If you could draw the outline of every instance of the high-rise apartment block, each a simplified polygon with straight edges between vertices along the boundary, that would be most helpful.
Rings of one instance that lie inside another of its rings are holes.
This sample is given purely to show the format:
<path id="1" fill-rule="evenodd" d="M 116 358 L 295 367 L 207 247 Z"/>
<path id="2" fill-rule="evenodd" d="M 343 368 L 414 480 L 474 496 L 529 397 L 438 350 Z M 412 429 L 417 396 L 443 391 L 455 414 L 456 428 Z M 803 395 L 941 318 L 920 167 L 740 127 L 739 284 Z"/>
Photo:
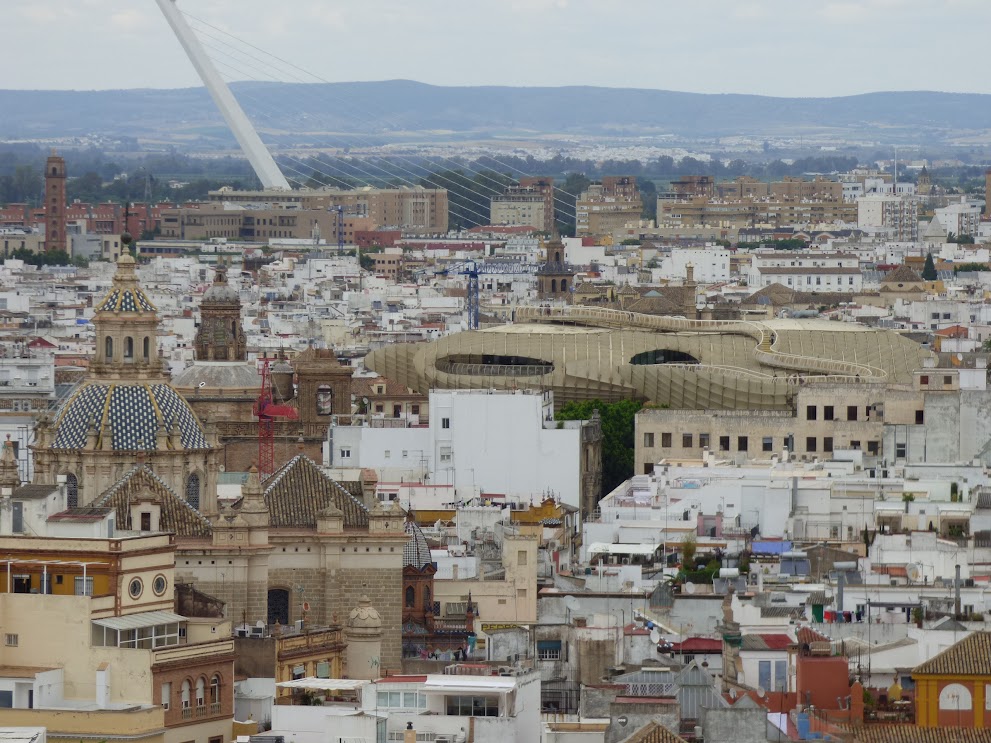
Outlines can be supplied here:
<path id="1" fill-rule="evenodd" d="M 581 235 L 595 235 L 613 234 L 624 231 L 631 223 L 638 224 L 642 211 L 642 201 L 635 177 L 629 176 L 603 177 L 601 184 L 594 184 L 581 194 L 576 203 L 576 234 Z"/>

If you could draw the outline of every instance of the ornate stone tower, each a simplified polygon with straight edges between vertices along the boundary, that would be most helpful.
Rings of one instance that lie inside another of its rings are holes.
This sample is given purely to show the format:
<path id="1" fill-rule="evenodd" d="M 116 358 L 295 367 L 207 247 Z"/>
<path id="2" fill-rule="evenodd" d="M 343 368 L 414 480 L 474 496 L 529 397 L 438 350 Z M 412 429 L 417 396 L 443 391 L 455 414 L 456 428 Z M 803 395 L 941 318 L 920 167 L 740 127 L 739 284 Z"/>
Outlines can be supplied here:
<path id="1" fill-rule="evenodd" d="M 358 606 L 350 612 L 346 628 L 347 646 L 347 672 L 349 677 L 355 679 L 373 680 L 381 676 L 381 653 L 382 621 L 378 611 L 373 607 L 367 596 L 362 596 L 358 602 Z"/>
<path id="2" fill-rule="evenodd" d="M 554 236 L 544 247 L 544 263 L 537 272 L 538 294 L 541 299 L 569 299 L 573 287 L 575 272 L 572 267 L 564 261 L 565 247 L 558 236 Z"/>
<path id="3" fill-rule="evenodd" d="M 68 243 L 66 233 L 66 168 L 64 159 L 53 150 L 46 161 L 45 172 L 45 208 L 46 230 L 45 240 L 46 250 L 50 252 L 58 250 L 68 252 Z"/>
<path id="4" fill-rule="evenodd" d="M 339 363 L 332 349 L 318 349 L 310 348 L 299 354 L 292 362 L 298 381 L 297 396 L 301 422 L 304 426 L 304 437 L 317 435 L 323 438 L 332 415 L 349 415 L 351 411 L 351 380 L 354 369 Z"/>
<path id="5" fill-rule="evenodd" d="M 246 339 L 241 322 L 241 305 L 237 291 L 228 285 L 225 266 L 218 264 L 212 286 L 204 293 L 201 303 L 201 322 L 195 338 L 195 349 L 196 359 L 200 361 L 243 361 L 247 360 Z"/>

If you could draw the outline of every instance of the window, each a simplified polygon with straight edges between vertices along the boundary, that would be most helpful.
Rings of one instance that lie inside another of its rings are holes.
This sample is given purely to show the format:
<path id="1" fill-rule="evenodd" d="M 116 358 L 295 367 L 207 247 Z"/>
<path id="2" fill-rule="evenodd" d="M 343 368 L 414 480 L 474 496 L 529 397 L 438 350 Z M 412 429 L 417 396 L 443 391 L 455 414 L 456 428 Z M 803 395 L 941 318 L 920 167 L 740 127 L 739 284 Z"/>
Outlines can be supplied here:
<path id="1" fill-rule="evenodd" d="M 74 508 L 78 506 L 78 478 L 72 473 L 66 473 L 66 480 L 67 508 Z"/>
<path id="2" fill-rule="evenodd" d="M 738 436 L 737 448 L 739 452 L 744 452 L 748 451 L 748 446 L 749 444 L 747 436 Z"/>
<path id="3" fill-rule="evenodd" d="M 824 437 L 823 442 L 823 451 L 826 453 L 832 453 L 833 449 L 833 437 Z"/>
<path id="4" fill-rule="evenodd" d="M 413 586 L 407 586 L 405 593 L 405 606 L 408 608 L 413 608 L 415 605 L 415 590 Z"/>
<path id="5" fill-rule="evenodd" d="M 690 434 L 682 434 L 682 447 L 688 449 L 692 448 L 693 444 L 693 435 L 689 433 Z"/>
<path id="6" fill-rule="evenodd" d="M 186 484 L 186 499 L 188 504 L 195 510 L 199 510 L 200 506 L 200 480 L 199 475 L 194 473 L 188 476 Z"/>
<path id="7" fill-rule="evenodd" d="M 154 578 L 153 585 L 153 591 L 157 597 L 164 594 L 167 587 L 167 580 L 164 575 L 158 575 Z"/>
<path id="8" fill-rule="evenodd" d="M 758 662 L 758 686 L 766 691 L 771 691 L 771 661 L 762 661 L 764 660 Z"/>
<path id="9" fill-rule="evenodd" d="M 393 404 L 393 418 L 400 418 L 402 414 L 402 406 L 398 404 Z"/>
<path id="10" fill-rule="evenodd" d="M 202 676 L 197 679 L 196 686 L 196 706 L 201 707 L 205 706 L 205 698 L 206 680 Z"/>
<path id="11" fill-rule="evenodd" d="M 19 501 L 14 501 L 12 504 L 12 532 L 16 534 L 23 533 L 24 529 L 23 520 L 23 503 Z"/>
<path id="12" fill-rule="evenodd" d="M 379 403 L 375 405 L 375 412 L 378 413 L 383 413 L 384 411 L 384 405 L 385 404 Z"/>
<path id="13" fill-rule="evenodd" d="M 329 385 L 320 385 L 317 389 L 315 404 L 316 404 L 316 414 L 323 416 L 332 415 L 334 406 L 334 396 L 332 387 Z"/>
<path id="14" fill-rule="evenodd" d="M 74 595 L 93 596 L 93 577 L 87 577 L 85 578 L 78 576 L 74 578 Z"/>
<path id="15" fill-rule="evenodd" d="M 4 641 L 5 646 L 10 647 L 18 647 L 19 643 L 19 635 L 17 634 L 6 633 L 4 636 L 5 643 Z"/>
<path id="16" fill-rule="evenodd" d="M 823 407 L 823 420 L 830 421 L 834 420 L 834 406 L 828 405 Z"/>
<path id="17" fill-rule="evenodd" d="M 450 419 L 446 417 L 445 417 L 441 419 L 441 425 L 442 429 L 450 429 Z"/>
<path id="18" fill-rule="evenodd" d="M 719 443 L 719 447 L 720 451 L 730 451 L 730 436 L 720 436 Z"/>
<path id="19" fill-rule="evenodd" d="M 543 660 L 560 660 L 562 644 L 560 640 L 555 640 L 551 641 L 537 641 L 537 649 L 538 659 Z"/>
<path id="20" fill-rule="evenodd" d="M 710 445 L 710 435 L 707 433 L 699 433 L 699 448 L 708 448 Z"/>
<path id="21" fill-rule="evenodd" d="M 448 463 L 452 461 L 452 456 L 453 456 L 451 447 L 445 447 L 441 447 L 439 456 L 441 463 Z"/>
<path id="22" fill-rule="evenodd" d="M 924 410 L 915 410 L 915 424 L 924 424 Z"/>
<path id="23" fill-rule="evenodd" d="M 411 406 L 411 414 L 414 415 L 418 416 L 420 413 L 420 406 L 417 404 L 415 404 Z"/>
<path id="24" fill-rule="evenodd" d="M 762 452 L 773 452 L 773 437 L 769 436 L 762 437 Z"/>
<path id="25" fill-rule="evenodd" d="M 518 555 L 517 562 L 519 566 L 526 566 L 528 563 L 528 554 L 526 550 L 519 550 Z"/>
<path id="26" fill-rule="evenodd" d="M 815 437 L 806 437 L 806 452 L 817 452 L 817 441 Z"/>
<path id="27" fill-rule="evenodd" d="M 775 660 L 774 677 L 774 691 L 785 692 L 787 691 L 787 660 Z"/>
<path id="28" fill-rule="evenodd" d="M 457 695 L 446 697 L 446 714 L 453 716 L 473 716 L 477 717 L 490 716 L 494 717 L 498 716 L 498 697 L 467 696 Z"/>
<path id="29" fill-rule="evenodd" d="M 170 709 L 171 689 L 171 682 L 163 682 L 161 685 L 161 694 L 160 698 L 162 707 L 166 710 Z"/>
<path id="30" fill-rule="evenodd" d="M 854 450 L 859 450 L 861 447 L 861 442 L 858 440 L 851 440 L 850 444 L 850 448 Z"/>
<path id="31" fill-rule="evenodd" d="M 907 454 L 907 445 L 904 443 L 896 444 L 895 451 L 895 455 L 897 459 L 904 459 Z"/>
<path id="32" fill-rule="evenodd" d="M 142 595 L 143 589 L 143 583 L 140 578 L 135 578 L 130 581 L 128 589 L 129 596 L 133 599 L 138 599 Z"/>
<path id="33" fill-rule="evenodd" d="M 654 448 L 654 432 L 646 432 L 643 436 L 644 448 Z"/>
<path id="34" fill-rule="evenodd" d="M 105 340 L 105 362 L 111 362 L 113 358 L 113 339 L 108 336 Z"/>
<path id="35" fill-rule="evenodd" d="M 132 360 L 134 355 L 134 343 L 132 337 L 129 336 L 125 338 L 124 352 L 124 356 L 125 360 Z"/>
<path id="36" fill-rule="evenodd" d="M 8 708 L 8 709 L 13 707 L 13 691 L 0 690 L 0 708 Z"/>
<path id="37" fill-rule="evenodd" d="M 518 588 L 517 591 L 517 600 L 525 600 L 527 597 L 527 588 Z"/>
<path id="38" fill-rule="evenodd" d="M 928 385 L 929 383 L 929 376 L 927 375 L 924 375 L 920 376 L 920 384 L 923 385 Z"/>
<path id="39" fill-rule="evenodd" d="M 385 450 L 384 453 L 384 458 L 386 459 L 390 459 L 391 457 L 391 450 Z"/>
<path id="40" fill-rule="evenodd" d="M 143 357 L 145 361 L 148 361 L 150 357 L 150 339 L 146 336 L 143 340 Z"/>
<path id="41" fill-rule="evenodd" d="M 140 512 L 140 531 L 151 531 L 151 512 Z"/>
<path id="42" fill-rule="evenodd" d="M 181 688 L 181 704 L 183 709 L 187 709 L 190 707 L 191 693 L 191 685 L 189 679 L 183 681 Z"/>
<path id="43" fill-rule="evenodd" d="M 816 406 L 812 405 L 808 405 L 806 408 L 806 419 L 811 421 L 817 419 L 817 411 Z"/>
<path id="44" fill-rule="evenodd" d="M 220 679 L 219 675 L 215 675 L 211 678 L 210 685 L 210 703 L 217 706 L 220 702 Z"/>
<path id="45" fill-rule="evenodd" d="M 340 450 L 340 459 L 351 459 L 351 449 L 348 447 L 342 447 Z"/>
<path id="46" fill-rule="evenodd" d="M 943 379 L 943 384 L 947 386 L 952 385 L 953 380 L 953 376 L 944 376 Z"/>
<path id="47" fill-rule="evenodd" d="M 879 451 L 879 446 L 877 441 L 869 441 L 867 445 L 867 449 L 869 454 L 873 455 L 877 455 Z"/>
<path id="48" fill-rule="evenodd" d="M 670 448 L 672 445 L 672 434 L 669 432 L 665 432 L 661 434 L 661 448 Z"/>

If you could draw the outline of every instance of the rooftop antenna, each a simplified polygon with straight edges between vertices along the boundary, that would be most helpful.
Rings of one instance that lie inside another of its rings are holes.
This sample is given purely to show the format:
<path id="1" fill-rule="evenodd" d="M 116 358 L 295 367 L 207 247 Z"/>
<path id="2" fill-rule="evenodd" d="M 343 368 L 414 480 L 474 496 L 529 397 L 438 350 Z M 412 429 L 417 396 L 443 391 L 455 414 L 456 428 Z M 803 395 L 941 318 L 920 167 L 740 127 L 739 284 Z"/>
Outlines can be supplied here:
<path id="1" fill-rule="evenodd" d="M 181 12 L 176 5 L 176 0 L 155 0 L 170 25 L 252 167 L 264 189 L 290 190 L 289 183 L 262 142 L 249 120 L 208 56 Z"/>

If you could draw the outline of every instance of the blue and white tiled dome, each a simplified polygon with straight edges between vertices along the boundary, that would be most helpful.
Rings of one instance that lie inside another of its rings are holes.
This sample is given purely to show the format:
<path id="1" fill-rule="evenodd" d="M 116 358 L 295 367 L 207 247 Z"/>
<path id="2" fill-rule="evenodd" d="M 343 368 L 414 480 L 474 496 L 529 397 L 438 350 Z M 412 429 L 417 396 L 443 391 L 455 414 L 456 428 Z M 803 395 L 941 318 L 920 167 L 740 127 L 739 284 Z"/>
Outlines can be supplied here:
<path id="1" fill-rule="evenodd" d="M 104 426 L 108 424 L 112 441 L 99 441 L 99 448 L 120 451 L 157 450 L 159 431 L 169 434 L 174 428 L 178 430 L 181 449 L 185 450 L 210 449 L 201 424 L 183 397 L 167 383 L 114 383 L 93 381 L 87 383 L 71 396 L 55 415 L 53 449 L 81 449 L 85 447 L 91 429 L 99 437 L 104 435 Z"/>
<path id="2" fill-rule="evenodd" d="M 403 567 L 410 566 L 420 570 L 432 563 L 432 559 L 428 543 L 419 525 L 409 518 L 404 525 L 404 530 L 410 538 L 404 547 L 403 556 Z"/>

